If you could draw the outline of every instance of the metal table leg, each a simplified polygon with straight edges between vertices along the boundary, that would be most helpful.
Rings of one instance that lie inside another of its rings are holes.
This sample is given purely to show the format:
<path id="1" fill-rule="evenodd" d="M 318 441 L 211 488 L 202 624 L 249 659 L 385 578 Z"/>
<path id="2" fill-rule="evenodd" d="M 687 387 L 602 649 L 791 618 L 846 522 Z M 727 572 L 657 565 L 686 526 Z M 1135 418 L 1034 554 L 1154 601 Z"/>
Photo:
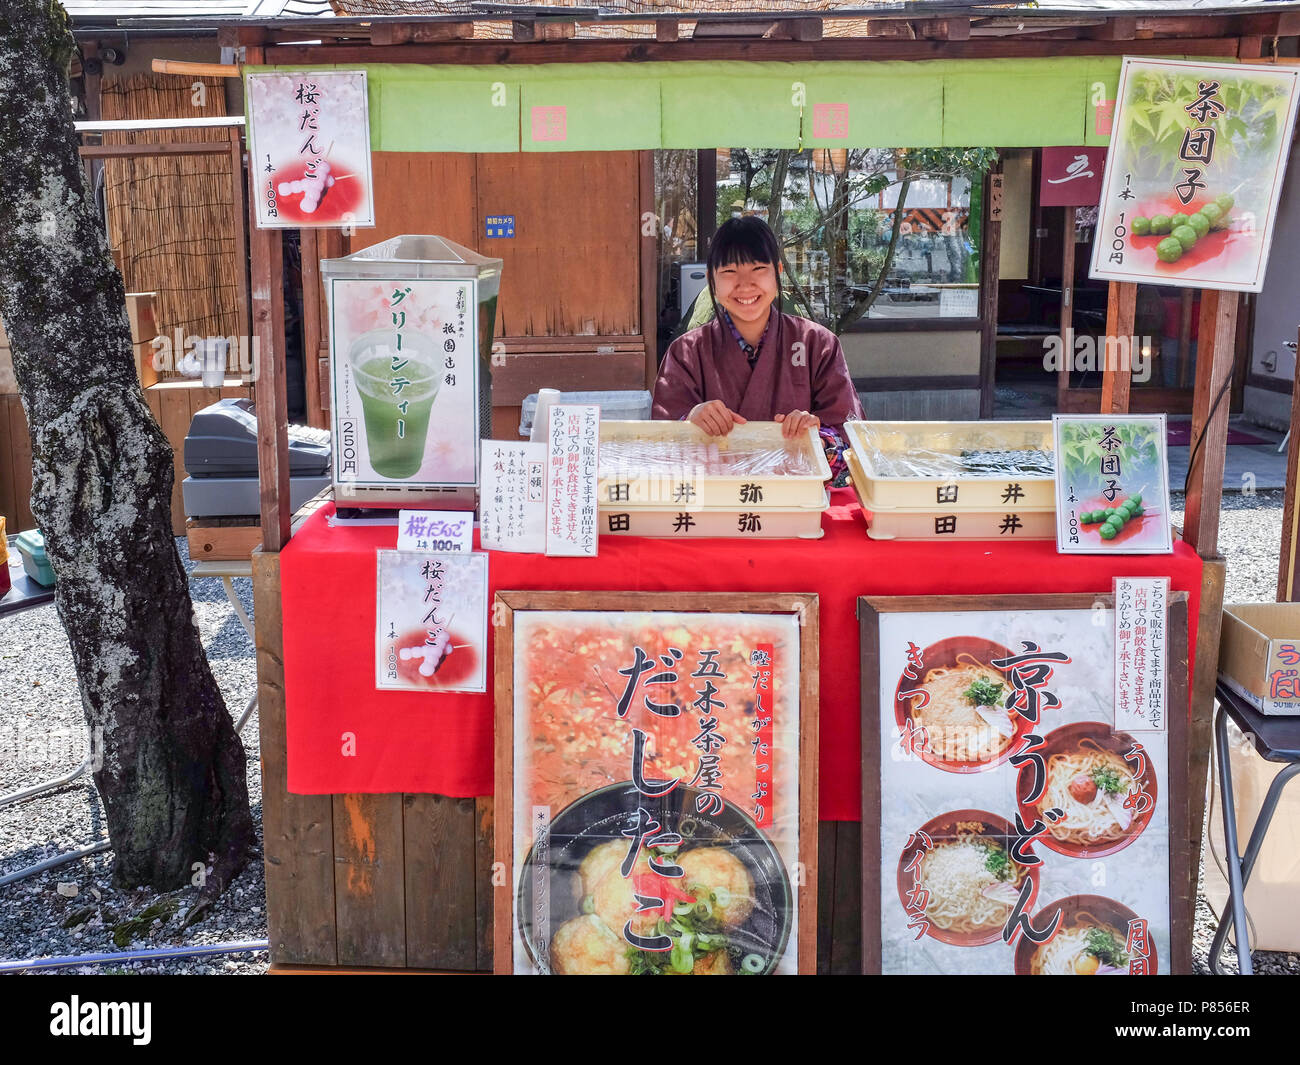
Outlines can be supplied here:
<path id="1" fill-rule="evenodd" d="M 1215 721 L 1215 738 L 1225 837 L 1226 859 L 1229 883 L 1228 903 L 1215 934 L 1209 954 L 1209 966 L 1214 975 L 1223 975 L 1219 962 L 1223 944 L 1230 928 L 1235 925 L 1237 932 L 1236 940 L 1240 975 L 1253 975 L 1244 898 L 1244 880 L 1237 834 L 1234 797 L 1232 787 L 1229 748 L 1227 738 L 1227 713 L 1218 706 Z"/>
<path id="2" fill-rule="evenodd" d="M 222 580 L 229 602 L 239 618 L 250 640 L 256 645 L 255 632 L 254 627 L 239 598 L 234 589 L 231 576 L 222 576 Z M 253 711 L 258 706 L 258 696 L 255 688 L 235 726 L 237 733 L 241 733 Z"/>
<path id="3" fill-rule="evenodd" d="M 1226 714 L 1220 708 L 1215 725 L 1217 755 L 1220 761 L 1220 788 L 1223 798 L 1223 813 L 1230 887 L 1229 902 L 1213 940 L 1210 952 L 1210 969 L 1217 975 L 1222 974 L 1219 965 L 1220 952 L 1229 930 L 1235 925 L 1238 929 L 1238 946 L 1239 968 L 1242 975 L 1253 974 L 1253 964 L 1249 956 L 1248 935 L 1245 913 L 1244 893 L 1283 790 L 1288 782 L 1300 772 L 1300 763 L 1292 763 L 1284 767 L 1272 781 L 1251 833 L 1244 857 L 1239 857 L 1226 730 Z"/>

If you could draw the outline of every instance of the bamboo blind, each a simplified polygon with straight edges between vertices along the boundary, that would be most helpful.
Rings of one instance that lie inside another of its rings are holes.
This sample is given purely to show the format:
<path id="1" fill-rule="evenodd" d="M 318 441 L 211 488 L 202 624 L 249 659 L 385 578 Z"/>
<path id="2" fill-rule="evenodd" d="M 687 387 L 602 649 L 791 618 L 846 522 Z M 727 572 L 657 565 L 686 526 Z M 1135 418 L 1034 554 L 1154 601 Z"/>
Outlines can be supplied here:
<path id="1" fill-rule="evenodd" d="M 158 333 L 173 340 L 179 327 L 182 336 L 237 336 L 242 332 L 237 305 L 236 271 L 243 268 L 235 259 L 234 226 L 244 224 L 241 205 L 234 202 L 230 155 L 212 154 L 105 159 L 105 185 L 109 241 L 118 257 L 128 291 L 155 291 Z M 105 78 L 102 87 L 102 117 L 106 120 L 226 115 L 223 80 L 142 73 L 126 78 Z M 196 128 L 105 133 L 105 143 L 229 140 L 227 129 Z M 168 371 L 160 377 L 180 376 Z M 237 362 L 237 344 L 231 362 Z"/>

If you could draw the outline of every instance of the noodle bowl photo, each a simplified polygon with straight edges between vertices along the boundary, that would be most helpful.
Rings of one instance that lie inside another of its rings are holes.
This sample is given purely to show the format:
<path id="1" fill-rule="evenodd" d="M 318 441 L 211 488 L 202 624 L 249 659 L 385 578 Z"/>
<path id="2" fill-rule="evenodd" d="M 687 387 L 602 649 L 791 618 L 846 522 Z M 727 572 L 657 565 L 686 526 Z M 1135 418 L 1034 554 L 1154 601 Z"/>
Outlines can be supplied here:
<path id="1" fill-rule="evenodd" d="M 1131 754 L 1135 741 L 1128 733 L 1114 733 L 1104 722 L 1083 722 L 1064 726 L 1048 734 L 1039 751 L 1045 761 L 1046 781 L 1042 794 L 1032 803 L 1024 801 L 1033 786 L 1034 767 L 1028 762 L 1021 766 L 1018 781 L 1021 814 L 1027 825 L 1040 818 L 1047 828 L 1038 839 L 1049 849 L 1070 857 L 1095 858 L 1121 851 L 1140 835 L 1154 814 L 1157 798 L 1156 772 L 1151 753 Z M 1046 817 L 1046 810 L 1058 809 L 1063 815 L 1054 821 Z"/>
<path id="2" fill-rule="evenodd" d="M 1026 880 L 1031 883 L 1029 906 L 1038 893 L 1038 869 L 1014 862 L 1009 853 L 1015 835 L 1010 821 L 982 810 L 958 810 L 933 818 L 912 835 L 900 858 L 897 879 L 900 900 L 914 934 L 925 934 L 940 942 L 957 946 L 978 946 L 999 941 L 1004 926 L 1014 908 Z"/>
<path id="3" fill-rule="evenodd" d="M 1128 946 L 1130 922 L 1139 921 L 1139 916 L 1123 904 L 1105 897 L 1077 894 L 1050 904 L 1033 917 L 1032 924 L 1040 928 L 1050 924 L 1052 917 L 1059 913 L 1059 923 L 1052 937 L 1040 945 L 1022 936 L 1018 939 L 1015 954 L 1015 971 L 1017 975 L 1129 975 L 1129 967 L 1135 956 Z M 1145 962 L 1149 975 L 1157 974 L 1158 958 L 1154 945 L 1148 936 Z"/>
<path id="4" fill-rule="evenodd" d="M 1003 763 L 1011 754 L 1019 738 L 1029 730 L 1030 723 L 1005 705 L 1013 687 L 1005 674 L 990 663 L 1013 655 L 1005 646 L 980 637 L 964 636 L 942 640 L 922 650 L 916 678 L 901 674 L 894 701 L 896 721 L 901 734 L 925 738 L 913 747 L 927 763 L 951 773 L 978 773 Z"/>

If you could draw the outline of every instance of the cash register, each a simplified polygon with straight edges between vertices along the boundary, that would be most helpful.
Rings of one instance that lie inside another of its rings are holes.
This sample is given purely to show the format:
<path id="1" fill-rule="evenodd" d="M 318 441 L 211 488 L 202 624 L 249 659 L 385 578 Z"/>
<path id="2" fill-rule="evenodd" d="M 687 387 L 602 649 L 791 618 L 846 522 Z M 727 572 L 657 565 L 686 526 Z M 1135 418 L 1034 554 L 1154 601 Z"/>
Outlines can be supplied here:
<path id="1" fill-rule="evenodd" d="M 252 400 L 226 397 L 196 413 L 184 442 L 184 464 L 187 475 L 182 484 L 185 515 L 192 518 L 255 516 L 260 513 L 260 492 L 257 451 L 257 421 Z M 288 427 L 291 511 L 295 511 L 330 484 L 330 431 L 293 425 Z"/>

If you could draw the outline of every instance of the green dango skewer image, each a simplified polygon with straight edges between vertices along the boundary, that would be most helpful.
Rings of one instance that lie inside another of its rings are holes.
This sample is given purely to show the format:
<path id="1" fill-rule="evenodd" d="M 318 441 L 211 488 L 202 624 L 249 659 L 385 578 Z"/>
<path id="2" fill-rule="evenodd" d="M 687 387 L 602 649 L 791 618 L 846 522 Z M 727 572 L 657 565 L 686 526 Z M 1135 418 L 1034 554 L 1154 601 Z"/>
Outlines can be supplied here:
<path id="1" fill-rule="evenodd" d="M 1210 232 L 1226 230 L 1229 225 L 1235 200 L 1232 194 L 1222 193 L 1190 215 L 1179 213 L 1173 215 L 1159 214 L 1149 217 L 1135 216 L 1129 225 L 1134 236 L 1164 236 L 1156 245 L 1156 257 L 1167 264 L 1176 262 Z"/>

